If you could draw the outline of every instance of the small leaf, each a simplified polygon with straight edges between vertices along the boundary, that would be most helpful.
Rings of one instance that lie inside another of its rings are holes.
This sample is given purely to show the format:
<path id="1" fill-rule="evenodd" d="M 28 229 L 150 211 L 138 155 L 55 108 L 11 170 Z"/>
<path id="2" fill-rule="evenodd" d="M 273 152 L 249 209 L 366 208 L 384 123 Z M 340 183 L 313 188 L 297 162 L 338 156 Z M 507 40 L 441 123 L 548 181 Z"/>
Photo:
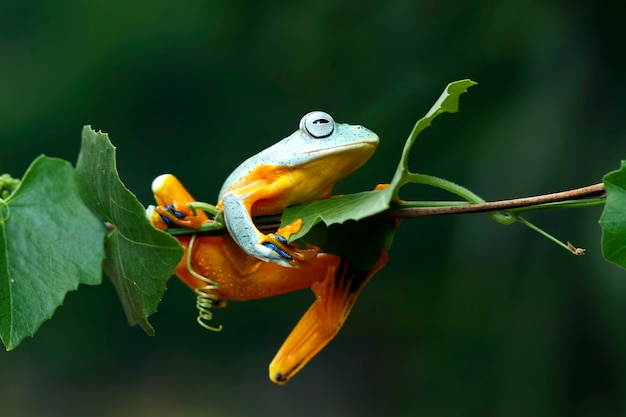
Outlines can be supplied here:
<path id="1" fill-rule="evenodd" d="M 106 134 L 92 130 L 89 126 L 84 126 L 82 134 L 82 145 L 76 168 L 80 193 L 87 204 L 98 214 L 115 226 L 115 230 L 109 234 L 106 244 L 106 259 L 104 263 L 105 272 L 114 283 L 130 324 L 138 324 L 150 335 L 154 334 L 154 330 L 146 318 L 155 312 L 166 288 L 166 283 L 183 254 L 182 248 L 175 238 L 154 228 L 147 219 L 143 207 L 136 198 L 121 181 L 116 169 L 115 148 L 110 142 Z"/>
<path id="2" fill-rule="evenodd" d="M 606 194 L 606 201 L 604 209 L 600 219 L 600 224 L 603 231 L 602 238 L 602 251 L 605 259 L 626 269 L 626 161 L 622 161 L 620 169 L 609 173 L 603 177 Z"/>
<path id="3" fill-rule="evenodd" d="M 327 225 L 340 224 L 348 220 L 358 220 L 375 215 L 388 209 L 391 203 L 398 195 L 399 188 L 407 182 L 409 153 L 417 135 L 431 124 L 434 119 L 439 115 L 446 112 L 452 113 L 458 111 L 458 102 L 460 95 L 476 83 L 470 80 L 460 80 L 449 84 L 438 99 L 425 116 L 418 120 L 405 144 L 399 165 L 389 187 L 383 190 L 358 193 L 314 202 L 305 206 L 290 207 L 285 210 L 281 219 L 282 225 L 289 224 L 301 217 L 303 225 L 299 232 L 291 236 L 290 240 L 300 239 L 308 233 L 311 228 L 319 222 L 323 222 Z"/>
<path id="4" fill-rule="evenodd" d="M 302 206 L 295 206 L 286 208 L 281 218 L 281 222 L 283 226 L 289 224 L 298 219 L 302 219 L 303 225 L 300 231 L 296 234 L 292 235 L 290 240 L 295 240 L 307 234 L 311 228 L 320 222 L 324 222 L 326 225 L 339 224 L 349 220 L 358 220 L 372 215 L 382 211 L 388 208 L 387 195 L 381 193 L 381 191 L 369 191 L 336 197 L 318 201 Z M 373 210 L 371 206 L 376 205 L 380 208 Z"/>
<path id="5" fill-rule="evenodd" d="M 73 169 L 67 161 L 41 156 L 32 163 L 22 181 L 5 202 L 0 201 L 2 208 L 0 222 L 0 336 L 8 351 L 15 348 L 24 337 L 33 335 L 43 322 L 51 317 L 57 307 L 61 305 L 67 292 L 76 289 L 80 283 L 94 285 L 101 283 L 105 227 L 87 207 L 79 196 Z"/>

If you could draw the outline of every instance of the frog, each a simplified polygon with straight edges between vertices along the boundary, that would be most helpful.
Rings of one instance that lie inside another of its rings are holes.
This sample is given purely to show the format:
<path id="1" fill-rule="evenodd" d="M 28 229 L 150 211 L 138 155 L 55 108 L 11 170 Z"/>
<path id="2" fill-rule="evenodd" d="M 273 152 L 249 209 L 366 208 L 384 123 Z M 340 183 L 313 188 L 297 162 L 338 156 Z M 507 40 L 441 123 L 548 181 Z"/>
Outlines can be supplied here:
<path id="1" fill-rule="evenodd" d="M 350 259 L 323 252 L 322 248 L 309 245 L 296 247 L 287 240 L 301 228 L 300 218 L 272 233 L 263 234 L 252 221 L 255 216 L 278 214 L 290 205 L 303 204 L 330 197 L 335 183 L 360 167 L 371 157 L 379 143 L 378 135 L 363 126 L 336 123 L 328 113 L 313 110 L 300 119 L 298 130 L 243 162 L 228 176 L 220 190 L 216 207 L 229 233 L 221 236 L 191 235 L 175 235 L 185 250 L 174 273 L 204 301 L 209 300 L 209 307 L 224 307 L 229 300 L 243 301 L 268 297 L 308 288 L 312 289 L 316 299 L 294 328 L 270 364 L 269 375 L 272 381 L 281 385 L 287 382 L 333 339 L 347 318 L 362 288 L 388 261 L 387 251 L 382 247 L 378 259 L 370 269 L 360 270 Z M 162 230 L 174 227 L 198 229 L 212 221 L 205 212 L 191 208 L 188 204 L 196 201 L 177 178 L 170 174 L 164 174 L 153 180 L 152 189 L 157 206 L 148 207 L 148 216 L 153 225 Z"/>

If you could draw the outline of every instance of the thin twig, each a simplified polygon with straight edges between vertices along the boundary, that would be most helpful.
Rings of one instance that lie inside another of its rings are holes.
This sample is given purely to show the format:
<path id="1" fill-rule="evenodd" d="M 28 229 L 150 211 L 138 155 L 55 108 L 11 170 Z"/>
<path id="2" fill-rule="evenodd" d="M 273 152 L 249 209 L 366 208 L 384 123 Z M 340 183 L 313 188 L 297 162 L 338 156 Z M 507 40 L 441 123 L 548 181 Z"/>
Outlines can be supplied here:
<path id="1" fill-rule="evenodd" d="M 391 209 L 381 214 L 387 217 L 403 219 L 440 215 L 479 213 L 498 211 L 505 211 L 543 204 L 594 197 L 600 196 L 604 194 L 604 183 L 599 183 L 593 185 L 566 191 L 536 196 L 506 200 L 477 204 L 470 204 L 458 206 L 430 207 L 399 208 Z"/>

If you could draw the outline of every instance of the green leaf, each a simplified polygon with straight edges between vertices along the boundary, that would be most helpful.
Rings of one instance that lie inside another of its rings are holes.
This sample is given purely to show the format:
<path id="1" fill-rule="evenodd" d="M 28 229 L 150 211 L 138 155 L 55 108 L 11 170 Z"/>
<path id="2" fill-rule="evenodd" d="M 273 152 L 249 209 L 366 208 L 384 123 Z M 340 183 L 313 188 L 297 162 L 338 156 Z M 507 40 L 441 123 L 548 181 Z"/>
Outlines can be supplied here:
<path id="1" fill-rule="evenodd" d="M 0 336 L 8 351 L 15 348 L 24 337 L 33 335 L 43 322 L 51 317 L 57 307 L 61 305 L 67 292 L 74 290 L 82 283 L 93 285 L 100 283 L 102 274 L 103 244 L 106 228 L 87 207 L 79 196 L 73 168 L 67 161 L 41 156 L 33 162 L 25 174 L 23 180 L 6 201 L 0 200 Z"/>
<path id="2" fill-rule="evenodd" d="M 106 134 L 92 130 L 89 126 L 84 126 L 82 133 L 82 145 L 76 168 L 79 188 L 82 197 L 92 209 L 116 228 L 107 238 L 104 270 L 114 284 L 127 316 L 130 325 L 138 324 L 150 335 L 154 334 L 154 330 L 146 318 L 156 311 L 166 289 L 166 283 L 183 254 L 182 248 L 175 238 L 154 228 L 147 219 L 143 207 L 136 198 L 121 181 L 116 169 L 115 148 L 110 142 Z"/>
<path id="3" fill-rule="evenodd" d="M 360 270 L 365 271 L 370 270 L 380 256 L 382 248 L 390 249 L 397 223 L 395 219 L 375 217 L 369 217 L 358 221 L 349 220 L 342 224 L 334 224 L 328 227 L 323 223 L 319 223 L 310 230 L 306 237 L 307 242 L 322 248 L 325 253 L 336 254 L 350 259 Z"/>
<path id="4" fill-rule="evenodd" d="M 291 236 L 292 241 L 300 238 L 308 234 L 312 227 L 320 222 L 324 222 L 328 226 L 335 224 L 342 223 L 349 220 L 357 220 L 368 217 L 388 208 L 387 196 L 379 191 L 368 191 L 317 201 L 306 205 L 289 207 L 285 209 L 281 218 L 281 226 L 289 224 L 298 219 L 302 219 L 303 225 L 299 232 Z M 379 208 L 372 208 L 372 204 L 379 206 Z"/>
<path id="5" fill-rule="evenodd" d="M 430 125 L 437 116 L 443 113 L 453 113 L 458 111 L 458 102 L 460 95 L 476 83 L 470 80 L 460 80 L 449 84 L 438 99 L 425 116 L 418 120 L 405 144 L 400 161 L 389 187 L 383 190 L 358 193 L 314 202 L 305 206 L 290 207 L 285 210 L 281 219 L 282 225 L 289 224 L 301 217 L 303 225 L 299 232 L 291 236 L 291 240 L 303 238 L 317 223 L 322 222 L 329 226 L 335 224 L 340 224 L 350 220 L 356 221 L 375 215 L 388 209 L 392 201 L 397 198 L 400 187 L 409 182 L 408 158 L 412 147 L 417 135 Z"/>
<path id="6" fill-rule="evenodd" d="M 600 224 L 603 231 L 602 238 L 602 251 L 605 259 L 626 269 L 626 161 L 622 161 L 620 169 L 609 173 L 603 177 L 606 194 L 606 201 L 604 209 L 600 219 Z"/>

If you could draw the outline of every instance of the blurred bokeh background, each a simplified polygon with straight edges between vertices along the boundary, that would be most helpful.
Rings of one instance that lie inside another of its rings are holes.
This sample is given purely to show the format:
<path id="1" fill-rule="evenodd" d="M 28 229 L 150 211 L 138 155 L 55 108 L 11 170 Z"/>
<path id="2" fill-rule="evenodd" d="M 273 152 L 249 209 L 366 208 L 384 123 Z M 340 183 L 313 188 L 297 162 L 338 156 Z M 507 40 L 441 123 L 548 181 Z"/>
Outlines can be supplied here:
<path id="1" fill-rule="evenodd" d="M 356 192 L 390 180 L 406 135 L 450 81 L 469 77 L 480 83 L 461 98 L 461 113 L 443 116 L 421 136 L 410 161 L 413 170 L 455 180 L 491 200 L 540 194 L 596 183 L 626 156 L 623 2 L 555 2 L 345 1 L 169 1 L 73 0 L 43 1 L 1 0 L 0 5 L 0 171 L 19 176 L 39 153 L 76 161 L 83 124 L 108 132 L 118 148 L 118 167 L 124 181 L 146 205 L 150 202 L 150 180 L 162 172 L 176 173 L 199 199 L 214 201 L 222 180 L 239 162 L 295 130 L 300 117 L 311 109 L 325 109 L 339 121 L 363 124 L 379 134 L 382 142 L 372 161 L 337 187 L 338 192 Z M 220 335 L 205 331 L 195 324 L 195 297 L 173 279 L 158 312 L 151 320 L 158 334 L 151 338 L 128 327 L 111 283 L 78 289 L 36 335 L 13 351 L 0 353 L 0 402 L 4 416 L 486 416 L 613 416 L 626 414 L 626 272 L 601 260 L 598 209 L 533 214 L 529 220 L 589 251 L 578 259 L 523 226 L 502 227 L 483 215 L 405 220 L 397 234 L 388 266 L 367 286 L 339 336 L 286 387 L 276 387 L 267 380 L 267 364 L 313 297 L 309 291 L 254 302 L 232 303 L 214 316 L 226 328 Z M 448 199 L 446 194 L 415 186 L 402 193 L 405 199 Z"/>

